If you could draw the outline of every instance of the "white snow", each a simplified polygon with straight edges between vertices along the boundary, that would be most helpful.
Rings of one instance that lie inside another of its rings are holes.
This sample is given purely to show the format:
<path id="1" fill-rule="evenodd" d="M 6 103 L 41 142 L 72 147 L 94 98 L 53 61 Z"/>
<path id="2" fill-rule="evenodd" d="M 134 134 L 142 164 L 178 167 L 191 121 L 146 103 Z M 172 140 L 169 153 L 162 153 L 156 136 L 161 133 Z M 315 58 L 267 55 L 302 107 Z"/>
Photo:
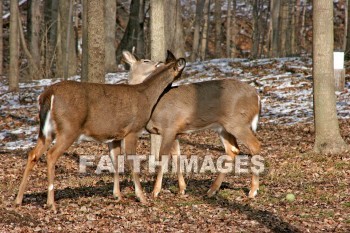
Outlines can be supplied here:
<path id="1" fill-rule="evenodd" d="M 175 82 L 173 85 L 182 85 L 195 82 L 200 82 L 220 79 L 235 78 L 256 87 L 261 97 L 262 109 L 260 120 L 259 120 L 262 125 L 266 123 L 292 125 L 298 123 L 302 123 L 313 124 L 313 104 L 311 66 L 312 63 L 310 58 L 294 58 L 268 59 L 261 59 L 251 61 L 247 59 L 217 59 L 201 62 L 188 63 L 181 79 Z M 46 79 L 20 84 L 20 94 L 9 93 L 1 95 L 7 88 L 4 81 L 0 81 L 0 148 L 8 150 L 32 148 L 35 144 L 38 130 L 38 118 L 37 97 L 43 91 L 45 87 L 54 83 L 61 81 L 63 79 Z M 345 91 L 336 93 L 337 99 L 337 109 L 339 118 L 350 119 L 350 82 L 347 81 Z M 116 84 L 117 83 L 126 83 L 128 72 L 121 72 L 119 73 L 111 73 L 106 75 L 106 83 Z M 74 76 L 69 80 L 80 80 L 80 76 Z"/>

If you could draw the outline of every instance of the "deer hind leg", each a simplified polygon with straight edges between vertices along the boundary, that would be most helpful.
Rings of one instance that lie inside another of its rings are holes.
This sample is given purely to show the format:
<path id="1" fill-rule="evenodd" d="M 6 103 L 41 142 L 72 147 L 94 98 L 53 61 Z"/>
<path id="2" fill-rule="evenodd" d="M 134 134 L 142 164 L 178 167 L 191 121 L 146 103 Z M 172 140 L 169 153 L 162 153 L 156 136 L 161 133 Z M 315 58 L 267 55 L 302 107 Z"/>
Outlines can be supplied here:
<path id="1" fill-rule="evenodd" d="M 139 172 L 136 172 L 134 168 L 133 169 L 133 164 L 131 160 L 127 160 L 129 161 L 129 165 L 131 170 L 134 184 L 135 188 L 135 193 L 137 198 L 138 198 L 141 203 L 147 203 L 147 200 L 143 192 L 142 186 L 140 180 Z M 138 138 L 137 134 L 130 134 L 125 137 L 125 147 L 126 155 L 136 155 L 137 140 Z"/>
<path id="2" fill-rule="evenodd" d="M 176 134 L 175 134 L 171 132 L 162 136 L 162 140 L 159 154 L 160 160 L 160 164 L 162 164 L 162 156 L 165 155 L 169 155 L 170 152 L 175 140 Z M 161 166 L 158 170 L 158 172 L 152 195 L 155 199 L 159 194 L 161 190 L 162 185 L 163 171 L 163 166 Z"/>
<path id="3" fill-rule="evenodd" d="M 232 129 L 232 134 L 235 135 L 237 139 L 241 141 L 242 143 L 248 147 L 252 155 L 258 155 L 260 152 L 261 143 L 259 141 L 255 136 L 252 131 L 249 125 L 245 126 L 247 127 L 237 127 Z M 249 198 L 254 198 L 257 194 L 258 189 L 259 191 L 259 178 L 258 174 L 253 174 L 251 180 L 251 188 L 249 194 Z"/>
<path id="4" fill-rule="evenodd" d="M 239 154 L 239 149 L 236 138 L 232 135 L 227 132 L 228 131 L 222 130 L 222 132 L 220 134 L 220 138 L 224 146 L 226 154 L 231 157 L 233 161 L 234 160 L 236 155 Z M 212 184 L 209 190 L 208 191 L 208 196 L 213 196 L 219 189 L 224 179 L 225 175 L 225 173 L 219 173 L 219 174 Z"/>
<path id="5" fill-rule="evenodd" d="M 112 162 L 114 166 L 115 173 L 114 174 L 114 182 L 113 191 L 113 195 L 119 202 L 122 198 L 122 196 L 120 190 L 119 168 L 118 160 L 118 156 L 122 154 L 121 151 L 121 141 L 119 140 L 117 141 L 113 141 L 109 143 L 108 144 L 109 150 L 109 154 Z"/>
<path id="6" fill-rule="evenodd" d="M 186 186 L 186 184 L 183 175 L 180 165 L 179 160 L 179 158 L 181 154 L 180 149 L 180 145 L 178 140 L 176 139 L 171 149 L 171 153 L 174 163 L 175 165 L 176 163 L 178 181 L 179 191 L 180 196 L 185 194 Z"/>
<path id="7" fill-rule="evenodd" d="M 24 192 L 28 182 L 30 173 L 34 166 L 37 162 L 43 153 L 47 150 L 53 140 L 42 137 L 41 136 L 38 140 L 36 145 L 34 149 L 28 154 L 28 158 L 26 166 L 21 183 L 19 187 L 18 193 L 14 203 L 17 205 L 21 205 L 22 203 Z"/>
<path id="8" fill-rule="evenodd" d="M 48 151 L 47 158 L 47 163 L 48 169 L 47 173 L 48 177 L 48 187 L 47 202 L 47 206 L 53 210 L 56 211 L 54 200 L 54 187 L 53 182 L 54 184 L 55 170 L 55 165 L 58 159 L 63 153 L 66 150 L 72 145 L 78 136 L 78 135 L 75 130 L 75 133 L 71 133 L 59 134 L 57 136 L 55 145 Z M 72 132 L 74 131 L 69 131 Z"/>

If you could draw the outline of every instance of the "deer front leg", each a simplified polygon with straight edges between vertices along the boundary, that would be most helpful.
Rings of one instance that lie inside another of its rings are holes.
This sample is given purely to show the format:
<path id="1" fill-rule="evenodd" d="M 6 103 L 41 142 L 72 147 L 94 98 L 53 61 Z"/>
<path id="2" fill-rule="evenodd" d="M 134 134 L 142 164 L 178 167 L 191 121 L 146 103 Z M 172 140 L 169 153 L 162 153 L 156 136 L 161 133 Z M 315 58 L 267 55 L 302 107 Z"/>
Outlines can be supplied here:
<path id="1" fill-rule="evenodd" d="M 235 137 L 224 130 L 220 133 L 220 138 L 224 146 L 226 154 L 232 158 L 233 161 L 234 159 L 237 154 L 239 154 L 239 149 L 236 138 Z M 210 197 L 216 194 L 216 193 L 220 188 L 223 181 L 225 177 L 225 173 L 219 173 L 219 174 L 213 183 L 208 191 L 208 196 Z"/>
<path id="2" fill-rule="evenodd" d="M 109 154 L 112 162 L 114 166 L 115 173 L 114 174 L 114 178 L 113 195 L 117 200 L 118 201 L 122 200 L 122 196 L 120 190 L 120 184 L 119 171 L 118 156 L 122 154 L 121 151 L 121 141 L 119 140 L 117 141 L 113 141 L 109 143 L 108 144 L 109 150 Z"/>
<path id="3" fill-rule="evenodd" d="M 43 138 L 39 138 L 37 143 L 34 149 L 28 154 L 28 158 L 26 167 L 23 176 L 18 192 L 15 202 L 16 205 L 21 205 L 22 203 L 24 192 L 28 182 L 30 173 L 34 166 L 41 156 L 47 149 L 51 143 L 51 140 L 48 140 Z"/>
<path id="4" fill-rule="evenodd" d="M 179 157 L 181 156 L 180 147 L 180 145 L 178 139 L 176 139 L 172 147 L 171 152 L 172 157 L 174 161 L 174 164 L 176 164 L 178 180 L 179 192 L 180 195 L 185 195 L 186 185 L 181 168 L 179 161 Z"/>
<path id="5" fill-rule="evenodd" d="M 160 164 L 164 164 L 163 163 L 162 159 L 163 155 L 167 156 L 169 154 L 175 139 L 176 135 L 176 134 L 170 132 L 166 133 L 168 134 L 162 135 L 162 139 L 160 151 Z M 156 180 L 152 194 L 152 195 L 155 199 L 159 194 L 161 190 L 162 185 L 163 171 L 163 166 L 161 165 L 159 169 L 158 170 L 157 178 Z"/>
<path id="6" fill-rule="evenodd" d="M 147 200 L 143 193 L 142 186 L 140 181 L 139 172 L 137 171 L 135 171 L 135 169 L 131 160 L 128 160 L 129 164 L 132 174 L 134 184 L 135 188 L 135 193 L 140 202 L 146 204 L 147 202 Z M 138 135 L 136 134 L 130 134 L 125 137 L 125 147 L 126 155 L 136 155 L 136 151 Z"/>

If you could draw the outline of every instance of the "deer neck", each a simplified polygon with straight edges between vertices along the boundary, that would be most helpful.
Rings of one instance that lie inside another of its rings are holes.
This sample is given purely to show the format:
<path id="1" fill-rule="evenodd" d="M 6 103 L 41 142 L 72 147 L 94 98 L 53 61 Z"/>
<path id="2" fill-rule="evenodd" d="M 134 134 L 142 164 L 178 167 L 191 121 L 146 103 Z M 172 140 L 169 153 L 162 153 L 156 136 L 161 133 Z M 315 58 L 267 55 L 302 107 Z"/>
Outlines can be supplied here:
<path id="1" fill-rule="evenodd" d="M 173 65 L 169 66 L 162 67 L 149 76 L 143 83 L 139 84 L 138 84 L 143 95 L 145 99 L 147 99 L 151 105 L 155 105 L 159 98 L 167 87 L 170 85 L 179 74 L 175 76 L 172 69 Z"/>

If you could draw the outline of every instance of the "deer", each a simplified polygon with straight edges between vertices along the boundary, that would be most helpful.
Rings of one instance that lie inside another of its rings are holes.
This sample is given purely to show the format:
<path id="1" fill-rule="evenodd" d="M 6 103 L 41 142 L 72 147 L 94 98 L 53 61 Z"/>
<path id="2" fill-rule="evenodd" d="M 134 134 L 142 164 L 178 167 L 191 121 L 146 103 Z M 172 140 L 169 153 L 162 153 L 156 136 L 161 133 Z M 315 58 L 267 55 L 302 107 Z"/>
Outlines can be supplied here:
<path id="1" fill-rule="evenodd" d="M 55 165 L 59 157 L 78 139 L 86 139 L 108 144 L 110 154 L 115 155 L 120 153 L 121 140 L 132 141 L 127 138 L 134 138 L 146 125 L 151 115 L 153 109 L 163 92 L 172 82 L 180 77 L 186 63 L 184 58 L 176 59 L 168 50 L 168 58 L 166 63 L 157 67 L 142 83 L 136 85 L 118 84 L 108 84 L 88 83 L 72 81 L 64 81 L 51 85 L 38 97 L 39 107 L 39 120 L 40 124 L 37 145 L 29 152 L 27 162 L 15 201 L 16 205 L 21 205 L 31 170 L 44 152 L 48 150 L 47 155 L 48 179 L 47 206 L 56 212 L 54 197 L 54 187 Z M 136 184 L 135 189 L 136 195 L 142 202 L 146 202 L 139 181 L 138 174 L 132 170 L 133 179 Z M 125 150 L 130 153 L 134 152 L 129 146 L 125 146 Z M 49 146 L 55 138 L 55 143 L 48 151 Z M 119 190 L 119 184 L 113 191 Z"/>
<path id="2" fill-rule="evenodd" d="M 237 143 L 237 139 L 249 148 L 252 155 L 260 154 L 261 144 L 254 134 L 257 128 L 260 110 L 260 98 L 255 89 L 248 84 L 235 79 L 222 80 L 208 81 L 200 83 L 195 83 L 173 87 L 164 94 L 157 104 L 147 125 L 146 130 L 153 134 L 161 135 L 162 139 L 159 156 L 171 154 L 174 160 L 177 161 L 180 151 L 179 141 L 175 138 L 180 134 L 184 134 L 206 129 L 214 129 L 219 135 L 225 149 L 226 154 L 233 159 L 238 155 L 240 151 Z M 219 189 L 225 177 L 225 173 L 219 173 L 208 191 L 208 196 L 213 196 Z M 253 199 L 257 194 L 259 187 L 259 178 L 258 174 L 252 174 L 251 182 L 251 186 L 248 197 Z M 155 199 L 161 191 L 163 173 L 163 169 L 159 169 L 152 194 Z M 178 169 L 178 176 L 179 194 L 185 194 L 186 184 L 182 172 Z M 143 82 L 145 77 L 141 76 L 134 76 L 130 75 L 128 82 L 131 85 L 136 85 Z M 132 67 L 137 66 L 136 59 L 129 54 L 126 58 L 126 62 Z"/>

